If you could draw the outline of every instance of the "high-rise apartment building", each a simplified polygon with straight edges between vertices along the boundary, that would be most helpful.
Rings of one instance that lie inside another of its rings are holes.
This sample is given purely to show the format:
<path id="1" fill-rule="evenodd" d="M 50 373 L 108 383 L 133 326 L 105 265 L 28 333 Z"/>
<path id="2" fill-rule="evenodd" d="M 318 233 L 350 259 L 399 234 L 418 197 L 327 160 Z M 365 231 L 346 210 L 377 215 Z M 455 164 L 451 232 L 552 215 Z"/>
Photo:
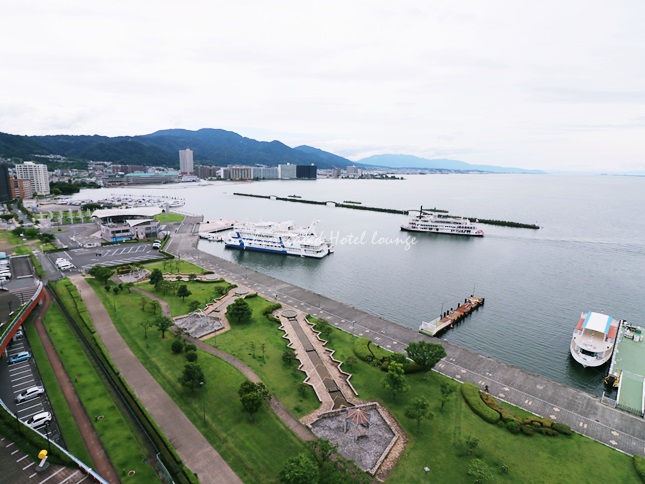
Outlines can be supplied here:
<path id="1" fill-rule="evenodd" d="M 179 151 L 180 165 L 180 170 L 179 170 L 181 174 L 194 174 L 193 161 L 193 152 L 189 149 Z"/>
<path id="2" fill-rule="evenodd" d="M 6 163 L 2 162 L 0 165 L 0 202 L 6 202 L 12 199 L 11 184 L 11 180 L 9 175 L 8 166 Z"/>
<path id="3" fill-rule="evenodd" d="M 46 195 L 50 194 L 49 180 L 47 166 L 43 164 L 37 164 L 29 161 L 22 164 L 17 164 L 15 167 L 16 178 L 30 180 L 34 193 L 40 195 Z"/>

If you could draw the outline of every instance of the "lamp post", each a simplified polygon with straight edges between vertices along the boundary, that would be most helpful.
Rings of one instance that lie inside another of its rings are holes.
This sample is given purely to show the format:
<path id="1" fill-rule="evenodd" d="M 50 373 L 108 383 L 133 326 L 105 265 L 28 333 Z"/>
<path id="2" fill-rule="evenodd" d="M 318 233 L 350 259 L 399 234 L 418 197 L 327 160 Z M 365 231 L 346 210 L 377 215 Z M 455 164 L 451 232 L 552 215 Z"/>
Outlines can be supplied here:
<path id="1" fill-rule="evenodd" d="M 10 299 L 8 302 L 9 312 L 9 316 L 11 315 L 12 311 L 12 302 Z"/>
<path id="2" fill-rule="evenodd" d="M 423 470 L 425 471 L 426 481 L 428 480 L 429 472 L 430 472 L 430 468 L 426 466 L 425 466 Z"/>
<path id="3" fill-rule="evenodd" d="M 48 455 L 51 453 L 50 440 L 49 434 L 50 430 L 49 431 L 50 422 L 48 421 L 45 422 L 46 430 L 46 437 L 48 445 Z"/>
<path id="4" fill-rule="evenodd" d="M 205 426 L 205 388 L 203 380 L 201 383 L 200 381 L 200 385 L 202 392 L 202 402 L 203 418 L 203 422 Z"/>

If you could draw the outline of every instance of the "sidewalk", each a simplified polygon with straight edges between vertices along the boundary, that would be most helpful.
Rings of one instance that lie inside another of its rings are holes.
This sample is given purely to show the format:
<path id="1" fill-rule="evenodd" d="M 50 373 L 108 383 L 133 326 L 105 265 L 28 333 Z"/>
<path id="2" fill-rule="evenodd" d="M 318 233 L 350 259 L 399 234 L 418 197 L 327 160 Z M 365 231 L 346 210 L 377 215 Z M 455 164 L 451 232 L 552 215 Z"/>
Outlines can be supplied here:
<path id="1" fill-rule="evenodd" d="M 178 453 L 186 466 L 198 476 L 201 483 L 241 483 L 233 471 L 149 373 L 129 348 L 114 326 L 107 312 L 96 294 L 82 276 L 75 275 L 69 278 L 78 289 L 88 309 L 96 330 L 112 359 L 129 385 Z"/>

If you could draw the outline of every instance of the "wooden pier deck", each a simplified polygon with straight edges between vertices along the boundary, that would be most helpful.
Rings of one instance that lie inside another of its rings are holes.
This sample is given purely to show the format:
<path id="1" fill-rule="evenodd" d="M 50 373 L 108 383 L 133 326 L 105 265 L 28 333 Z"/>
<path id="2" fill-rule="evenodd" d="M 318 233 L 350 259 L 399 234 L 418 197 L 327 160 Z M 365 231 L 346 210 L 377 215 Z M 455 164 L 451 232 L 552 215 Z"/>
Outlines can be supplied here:
<path id="1" fill-rule="evenodd" d="M 457 308 L 453 310 L 447 311 L 439 317 L 430 322 L 422 322 L 418 332 L 431 336 L 434 336 L 443 330 L 449 327 L 451 328 L 469 314 L 484 304 L 485 299 L 472 296 L 470 298 L 466 298 L 462 304 L 459 304 Z"/>

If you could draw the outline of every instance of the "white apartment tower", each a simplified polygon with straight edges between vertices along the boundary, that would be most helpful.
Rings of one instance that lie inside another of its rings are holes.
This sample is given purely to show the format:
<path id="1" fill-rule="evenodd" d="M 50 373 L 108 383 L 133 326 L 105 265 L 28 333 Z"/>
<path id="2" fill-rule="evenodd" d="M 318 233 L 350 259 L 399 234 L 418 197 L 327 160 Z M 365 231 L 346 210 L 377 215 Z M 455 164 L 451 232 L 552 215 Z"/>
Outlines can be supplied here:
<path id="1" fill-rule="evenodd" d="M 185 150 L 179 150 L 180 166 L 180 170 L 179 170 L 181 174 L 194 174 L 193 159 L 193 152 L 188 148 Z"/>
<path id="2" fill-rule="evenodd" d="M 37 164 L 30 161 L 15 165 L 15 170 L 16 178 L 21 179 L 26 179 L 30 181 L 35 194 L 42 195 L 49 195 L 50 193 L 49 180 L 47 166 L 43 164 Z"/>

